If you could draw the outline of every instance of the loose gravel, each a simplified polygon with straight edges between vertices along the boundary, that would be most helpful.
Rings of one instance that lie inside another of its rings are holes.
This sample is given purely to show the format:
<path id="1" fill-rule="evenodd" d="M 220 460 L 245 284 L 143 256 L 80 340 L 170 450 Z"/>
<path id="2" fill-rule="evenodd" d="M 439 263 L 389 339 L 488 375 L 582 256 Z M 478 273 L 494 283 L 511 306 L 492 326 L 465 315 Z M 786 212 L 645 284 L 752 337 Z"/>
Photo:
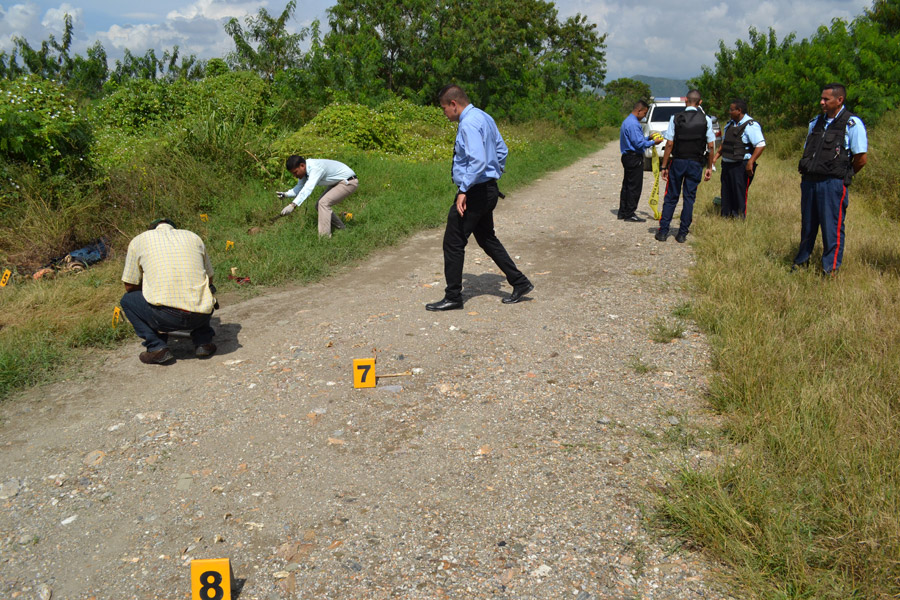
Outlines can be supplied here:
<path id="1" fill-rule="evenodd" d="M 207 361 L 193 358 L 188 339 L 172 342 L 177 362 L 169 367 L 141 365 L 138 342 L 108 353 L 84 374 L 22 394 L 0 408 L 0 598 L 129 599 L 191 598 L 190 561 L 205 558 L 230 558 L 241 600 L 396 598 L 673 599 L 728 598 L 717 566 L 649 526 L 655 495 L 679 469 L 718 461 L 717 420 L 702 399 L 710 368 L 707 342 L 689 321 L 671 343 L 653 342 L 654 323 L 677 324 L 672 312 L 689 301 L 681 287 L 694 260 L 690 245 L 653 240 L 654 222 L 626 223 L 616 220 L 621 169 L 616 143 L 507 197 L 495 213 L 498 235 L 535 286 L 527 301 L 511 306 L 499 302 L 510 290 L 502 275 L 472 240 L 464 274 L 465 308 L 445 313 L 426 313 L 423 305 L 443 297 L 441 230 L 428 231 L 317 284 L 271 291 L 217 312 L 219 353 Z M 372 357 L 382 377 L 374 389 L 352 388 L 352 359 Z"/>

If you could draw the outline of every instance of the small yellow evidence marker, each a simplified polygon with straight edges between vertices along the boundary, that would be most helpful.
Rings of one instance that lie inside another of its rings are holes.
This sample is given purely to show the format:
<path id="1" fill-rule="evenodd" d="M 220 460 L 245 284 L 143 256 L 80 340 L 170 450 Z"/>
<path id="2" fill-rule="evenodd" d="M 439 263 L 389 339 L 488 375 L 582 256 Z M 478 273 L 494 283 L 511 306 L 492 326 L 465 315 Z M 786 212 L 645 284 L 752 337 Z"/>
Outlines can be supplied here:
<path id="1" fill-rule="evenodd" d="M 191 587 L 192 591 L 191 600 L 232 600 L 231 587 L 231 574 L 230 559 L 204 559 L 192 560 L 190 568 Z"/>
<path id="2" fill-rule="evenodd" d="M 375 366 L 376 358 L 366 358 L 364 359 L 354 359 L 353 364 L 353 376 L 354 388 L 368 388 L 376 386 Z"/>

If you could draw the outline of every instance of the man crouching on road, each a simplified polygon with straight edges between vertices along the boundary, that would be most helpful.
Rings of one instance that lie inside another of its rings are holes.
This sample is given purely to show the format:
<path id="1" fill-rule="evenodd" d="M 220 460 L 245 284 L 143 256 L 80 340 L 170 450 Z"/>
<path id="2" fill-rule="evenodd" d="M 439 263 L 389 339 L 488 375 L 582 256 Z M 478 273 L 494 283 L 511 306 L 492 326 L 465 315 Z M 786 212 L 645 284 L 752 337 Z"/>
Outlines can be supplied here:
<path id="1" fill-rule="evenodd" d="M 120 302 L 122 309 L 146 348 L 139 357 L 144 364 L 164 364 L 175 360 L 167 345 L 168 331 L 190 330 L 197 358 L 211 357 L 217 349 L 212 340 L 215 333 L 209 324 L 215 306 L 214 289 L 212 283 L 213 269 L 202 240 L 193 232 L 176 229 L 174 223 L 166 218 L 152 222 L 147 231 L 135 237 L 129 244 L 122 279 L 127 290 Z"/>

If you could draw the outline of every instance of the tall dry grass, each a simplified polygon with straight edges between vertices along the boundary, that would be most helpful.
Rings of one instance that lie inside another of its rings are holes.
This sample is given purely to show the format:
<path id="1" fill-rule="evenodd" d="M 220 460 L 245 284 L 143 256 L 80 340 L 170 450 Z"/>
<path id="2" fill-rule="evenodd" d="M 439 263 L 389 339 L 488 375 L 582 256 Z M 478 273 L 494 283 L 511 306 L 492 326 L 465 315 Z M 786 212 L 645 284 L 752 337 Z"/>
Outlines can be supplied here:
<path id="1" fill-rule="evenodd" d="M 900 329 L 895 322 L 900 310 L 900 238 L 898 234 L 896 193 L 883 184 L 900 174 L 896 161 L 886 164 L 879 154 L 893 152 L 896 145 L 880 128 L 871 135 L 870 163 L 851 188 L 843 266 L 836 277 L 821 277 L 821 241 L 807 271 L 789 271 L 799 240 L 799 147 L 792 156 L 776 138 L 764 156 L 751 190 L 747 221 L 725 221 L 716 216 L 711 200 L 719 185 L 701 186 L 694 228 L 698 260 L 691 284 L 696 297 L 695 318 L 708 333 L 715 355 L 709 399 L 727 418 L 727 436 L 735 449 L 714 472 L 683 472 L 663 502 L 663 512 L 676 528 L 732 566 L 741 585 L 758 598 L 896 598 L 900 593 Z"/>

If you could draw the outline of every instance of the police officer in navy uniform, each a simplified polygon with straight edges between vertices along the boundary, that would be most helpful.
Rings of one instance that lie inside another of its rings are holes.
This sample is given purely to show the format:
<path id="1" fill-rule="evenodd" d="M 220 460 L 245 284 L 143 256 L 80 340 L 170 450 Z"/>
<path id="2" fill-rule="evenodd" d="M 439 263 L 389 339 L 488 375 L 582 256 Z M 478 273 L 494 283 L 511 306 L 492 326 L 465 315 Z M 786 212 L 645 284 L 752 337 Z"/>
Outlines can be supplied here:
<path id="1" fill-rule="evenodd" d="M 799 168 L 801 175 L 801 240 L 792 271 L 799 266 L 807 266 L 820 228 L 822 232 L 823 244 L 822 268 L 825 275 L 832 275 L 840 268 L 845 242 L 844 225 L 848 203 L 848 189 L 853 175 L 859 172 L 867 163 L 867 134 L 862 120 L 844 108 L 846 89 L 842 84 L 832 83 L 823 87 L 820 100 L 822 114 L 810 121 L 809 130 Z"/>
<path id="2" fill-rule="evenodd" d="M 721 145 L 714 159 L 714 163 L 722 156 L 721 191 L 721 216 L 745 218 L 749 188 L 755 175 L 758 159 L 764 150 L 766 145 L 761 126 L 747 114 L 748 110 L 747 103 L 739 98 L 731 102 L 729 109 L 730 121 L 726 124 Z"/>
<path id="3" fill-rule="evenodd" d="M 691 90 L 686 97 L 686 110 L 670 118 L 668 128 L 664 137 L 667 141 L 660 168 L 662 177 L 667 183 L 662 214 L 655 239 L 662 242 L 667 240 L 671 221 L 680 195 L 684 196 L 679 228 L 676 238 L 677 242 L 684 243 L 692 221 L 692 213 L 697 190 L 702 176 L 704 181 L 711 179 L 714 154 L 714 134 L 711 120 L 700 108 L 701 96 L 698 90 Z"/>

